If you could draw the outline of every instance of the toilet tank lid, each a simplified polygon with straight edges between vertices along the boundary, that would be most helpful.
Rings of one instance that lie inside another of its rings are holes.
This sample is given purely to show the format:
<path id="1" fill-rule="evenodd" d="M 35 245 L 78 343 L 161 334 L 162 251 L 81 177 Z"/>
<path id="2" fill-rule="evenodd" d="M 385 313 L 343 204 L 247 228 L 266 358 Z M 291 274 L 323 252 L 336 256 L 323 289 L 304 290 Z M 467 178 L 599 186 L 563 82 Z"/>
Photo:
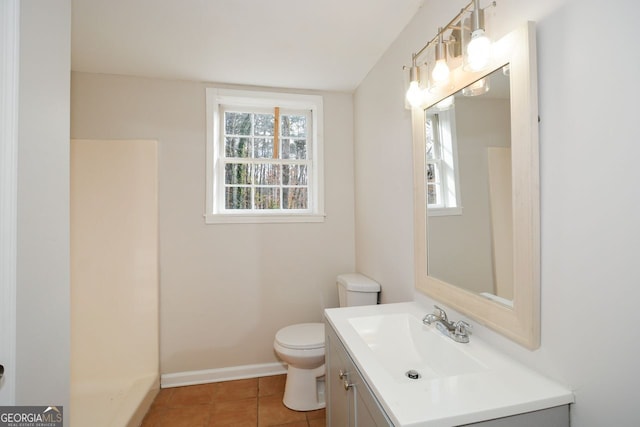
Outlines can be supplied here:
<path id="1" fill-rule="evenodd" d="M 380 292 L 380 284 L 377 282 L 361 274 L 357 273 L 348 273 L 344 274 L 338 275 L 337 280 L 338 284 L 344 287 L 349 291 L 362 292 Z"/>

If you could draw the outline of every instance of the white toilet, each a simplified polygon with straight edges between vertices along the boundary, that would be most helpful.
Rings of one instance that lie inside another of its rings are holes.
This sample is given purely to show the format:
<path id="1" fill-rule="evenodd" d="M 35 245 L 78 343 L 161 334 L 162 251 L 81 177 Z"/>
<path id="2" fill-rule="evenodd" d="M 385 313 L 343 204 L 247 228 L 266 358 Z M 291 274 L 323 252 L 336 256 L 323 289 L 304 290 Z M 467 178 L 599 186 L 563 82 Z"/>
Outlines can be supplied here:
<path id="1" fill-rule="evenodd" d="M 320 409 L 325 407 L 324 389 L 325 359 L 324 344 L 325 340 L 324 323 L 303 323 L 284 327 L 277 332 L 274 341 L 274 349 L 279 358 L 288 364 L 288 368 L 283 403 L 292 410 L 305 411 Z M 377 304 L 381 285 L 367 277 L 356 273 L 338 275 L 337 280 L 340 307 Z"/>

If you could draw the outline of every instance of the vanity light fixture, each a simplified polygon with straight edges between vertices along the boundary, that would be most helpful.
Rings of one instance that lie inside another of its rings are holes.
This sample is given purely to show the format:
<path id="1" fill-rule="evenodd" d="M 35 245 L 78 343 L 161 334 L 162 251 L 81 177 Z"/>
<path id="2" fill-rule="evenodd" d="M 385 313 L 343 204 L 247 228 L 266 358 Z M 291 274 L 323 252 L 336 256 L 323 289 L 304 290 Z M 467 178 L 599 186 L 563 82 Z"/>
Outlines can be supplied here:
<path id="1" fill-rule="evenodd" d="M 443 29 L 439 27 L 438 32 L 438 41 L 435 47 L 435 64 L 431 75 L 434 86 L 439 87 L 448 83 L 449 82 L 450 70 L 447 61 L 446 45 L 444 44 Z"/>
<path id="2" fill-rule="evenodd" d="M 419 69 L 416 63 L 416 55 L 414 55 L 412 59 L 412 65 L 410 68 L 410 80 L 409 87 L 406 93 L 406 100 L 412 107 L 416 107 L 420 106 L 424 98 L 423 94 L 423 90 L 420 86 Z"/>
<path id="3" fill-rule="evenodd" d="M 470 40 L 465 49 L 465 68 L 471 71 L 480 71 L 485 69 L 490 63 L 491 49 L 491 41 L 487 35 L 485 30 L 481 24 L 481 18 L 483 11 L 479 6 L 479 0 L 473 0 L 474 5 L 474 9 L 471 15 L 471 33 Z"/>
<path id="4" fill-rule="evenodd" d="M 480 8 L 479 0 L 471 0 L 447 25 L 438 28 L 438 33 L 423 47 L 417 52 L 412 54 L 412 64 L 409 68 L 409 85 L 406 95 L 407 102 L 413 108 L 421 106 L 424 101 L 427 82 L 420 82 L 420 69 L 417 63 L 418 58 L 426 52 L 429 47 L 435 44 L 435 57 L 434 66 L 429 77 L 430 91 L 440 91 L 451 83 L 451 75 L 450 62 L 461 56 L 464 63 L 463 70 L 474 72 L 479 71 L 490 65 L 491 42 L 487 35 L 482 21 L 484 10 Z M 445 41 L 444 36 L 447 31 L 457 32 L 458 36 L 462 33 L 472 34 L 462 53 L 460 49 L 461 37 L 456 37 L 452 34 L 451 38 Z M 470 24 L 464 29 L 465 20 L 463 18 L 466 13 L 471 13 Z M 447 43 L 452 44 L 459 48 L 451 50 Z M 449 54 L 454 58 L 448 58 L 447 47 L 449 47 Z M 493 1 L 490 6 L 495 6 L 497 2 Z"/>

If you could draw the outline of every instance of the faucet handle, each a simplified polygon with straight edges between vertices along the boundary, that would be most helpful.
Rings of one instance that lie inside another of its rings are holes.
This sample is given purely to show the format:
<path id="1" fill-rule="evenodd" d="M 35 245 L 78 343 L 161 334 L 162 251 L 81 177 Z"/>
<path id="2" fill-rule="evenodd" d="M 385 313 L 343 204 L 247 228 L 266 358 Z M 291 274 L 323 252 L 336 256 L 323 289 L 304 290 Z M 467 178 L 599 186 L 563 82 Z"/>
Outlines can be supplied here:
<path id="1" fill-rule="evenodd" d="M 468 343 L 470 338 L 469 337 L 472 326 L 468 323 L 466 321 L 460 320 L 453 325 L 454 329 L 450 336 L 454 341 L 462 343 Z"/>
<path id="2" fill-rule="evenodd" d="M 469 335 L 471 330 L 473 329 L 471 325 L 465 321 L 461 320 L 457 322 L 456 322 L 454 326 L 455 328 L 455 334 L 459 336 L 467 336 Z"/>

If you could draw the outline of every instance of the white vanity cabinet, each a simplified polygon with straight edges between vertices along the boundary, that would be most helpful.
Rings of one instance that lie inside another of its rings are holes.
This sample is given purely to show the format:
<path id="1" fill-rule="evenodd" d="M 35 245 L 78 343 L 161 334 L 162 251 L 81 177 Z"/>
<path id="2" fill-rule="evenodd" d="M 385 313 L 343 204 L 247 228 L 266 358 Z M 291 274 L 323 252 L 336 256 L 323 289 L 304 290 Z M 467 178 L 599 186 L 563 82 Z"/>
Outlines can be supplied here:
<path id="1" fill-rule="evenodd" d="M 499 353 L 476 337 L 468 344 L 457 343 L 432 328 L 423 326 L 421 319 L 425 309 L 415 302 L 329 309 L 325 310 L 325 343 L 327 418 L 327 426 L 338 427 L 441 427 L 464 426 L 491 427 L 570 427 L 569 408 L 574 399 L 571 391 Z M 408 370 L 419 372 L 419 378 L 406 378 Z"/>
<path id="2" fill-rule="evenodd" d="M 325 328 L 326 332 L 325 346 L 326 360 L 327 426 L 340 427 L 370 427 L 393 426 L 364 380 L 331 326 L 327 324 Z"/>

